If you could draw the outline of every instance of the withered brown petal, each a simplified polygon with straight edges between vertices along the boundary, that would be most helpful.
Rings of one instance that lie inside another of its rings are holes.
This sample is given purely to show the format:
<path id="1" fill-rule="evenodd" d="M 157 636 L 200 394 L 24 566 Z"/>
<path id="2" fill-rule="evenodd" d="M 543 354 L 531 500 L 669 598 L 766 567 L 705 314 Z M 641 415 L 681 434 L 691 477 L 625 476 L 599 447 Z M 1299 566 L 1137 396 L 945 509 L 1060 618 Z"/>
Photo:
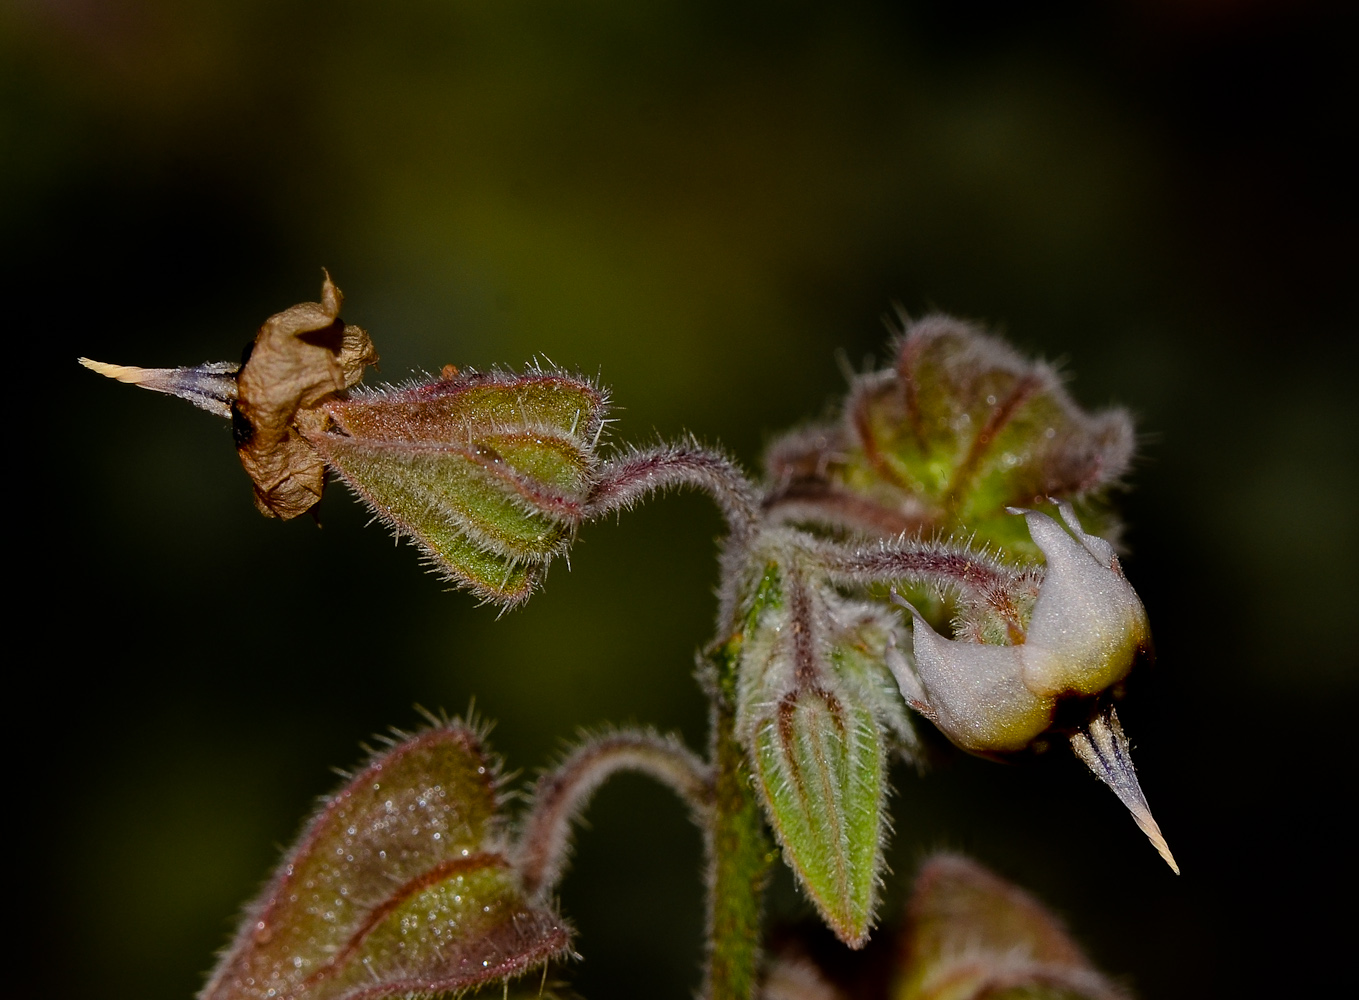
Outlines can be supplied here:
<path id="1" fill-rule="evenodd" d="M 461 992 L 485 983 L 505 980 L 568 953 L 569 929 L 551 909 L 527 903 L 504 849 L 494 765 L 475 730 L 455 722 L 423 732 L 377 757 L 322 807 L 246 917 L 235 941 L 201 996 L 201 1000 L 347 1000 Z"/>
<path id="2" fill-rule="evenodd" d="M 348 323 L 343 330 L 342 346 L 339 359 L 343 375 L 345 388 L 351 388 L 361 381 L 368 366 L 376 365 L 380 359 L 370 337 L 363 328 Z"/>
<path id="3" fill-rule="evenodd" d="M 269 318 L 258 332 L 247 359 L 238 376 L 239 396 L 231 409 L 240 460 L 254 483 L 256 504 L 263 514 L 288 519 L 308 511 L 322 496 L 326 464 L 305 441 L 297 425 L 309 423 L 309 411 L 326 398 L 359 382 L 365 366 L 377 359 L 371 341 L 359 327 L 346 327 L 338 316 L 344 297 L 326 274 L 320 303 L 301 303 Z"/>

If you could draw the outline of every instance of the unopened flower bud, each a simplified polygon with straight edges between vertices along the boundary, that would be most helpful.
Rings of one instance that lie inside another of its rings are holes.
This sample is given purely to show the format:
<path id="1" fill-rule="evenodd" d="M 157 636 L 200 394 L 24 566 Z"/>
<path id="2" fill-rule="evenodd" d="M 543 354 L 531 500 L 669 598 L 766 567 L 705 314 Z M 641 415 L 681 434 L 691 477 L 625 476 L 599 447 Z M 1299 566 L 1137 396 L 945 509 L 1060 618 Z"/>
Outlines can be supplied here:
<path id="1" fill-rule="evenodd" d="M 533 370 L 524 374 L 459 372 L 451 368 L 443 378 L 409 387 L 356 393 L 326 401 L 324 429 L 308 434 L 307 441 L 390 526 L 416 540 L 446 575 L 490 600 L 512 605 L 527 597 L 552 557 L 565 550 L 584 514 L 583 506 L 599 465 L 594 448 L 602 427 L 606 400 L 602 392 L 588 382 L 561 372 Z"/>
<path id="2" fill-rule="evenodd" d="M 909 727 L 885 665 L 886 650 L 894 640 L 892 620 L 876 607 L 849 601 L 788 571 L 778 582 L 776 593 L 766 584 L 764 609 L 747 634 L 740 667 L 737 730 L 750 755 L 753 772 L 766 812 L 783 848 L 785 858 L 827 924 L 846 943 L 857 948 L 865 942 L 872 923 L 881 868 L 889 746 L 911 740 Z"/>

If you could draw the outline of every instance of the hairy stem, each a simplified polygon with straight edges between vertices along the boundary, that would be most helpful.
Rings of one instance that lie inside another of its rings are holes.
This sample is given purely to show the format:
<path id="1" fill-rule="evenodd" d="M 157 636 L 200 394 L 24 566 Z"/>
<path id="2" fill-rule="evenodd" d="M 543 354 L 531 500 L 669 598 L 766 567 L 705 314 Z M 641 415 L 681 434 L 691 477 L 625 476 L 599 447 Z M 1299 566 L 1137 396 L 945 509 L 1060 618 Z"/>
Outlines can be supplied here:
<path id="1" fill-rule="evenodd" d="M 749 1000 L 754 996 L 760 971 L 764 893 L 775 854 L 751 780 L 746 755 L 735 734 L 735 693 L 738 638 L 713 653 L 709 664 L 712 669 L 712 756 L 714 772 L 714 810 L 707 843 L 708 869 L 707 964 L 703 996 L 708 1000 Z"/>
<path id="2" fill-rule="evenodd" d="M 861 547 L 850 547 L 823 540 L 816 543 L 818 561 L 832 579 L 839 583 L 857 586 L 888 583 L 930 584 L 958 593 L 965 602 L 989 609 L 1007 622 L 1016 638 L 1023 635 L 1017 602 L 1023 593 L 1035 593 L 1043 571 L 1038 567 L 1016 568 L 986 555 L 948 544 L 923 542 L 905 537 Z"/>
<path id="3" fill-rule="evenodd" d="M 609 460 L 603 466 L 586 506 L 585 516 L 591 519 L 616 511 L 629 508 L 648 494 L 673 487 L 685 485 L 702 489 L 712 496 L 724 513 L 733 538 L 740 539 L 748 535 L 756 517 L 757 503 L 756 491 L 749 480 L 734 462 L 721 453 L 692 442 L 664 444 Z"/>
<path id="4" fill-rule="evenodd" d="M 555 889 L 569 856 L 571 826 L 585 808 L 594 792 L 610 777 L 620 771 L 641 771 L 673 789 L 691 808 L 700 827 L 709 828 L 713 791 L 712 776 L 706 765 L 675 736 L 661 736 L 651 730 L 622 730 L 587 736 L 558 766 L 540 776 L 534 787 L 531 806 L 518 843 L 516 862 L 527 894 L 538 897 Z"/>

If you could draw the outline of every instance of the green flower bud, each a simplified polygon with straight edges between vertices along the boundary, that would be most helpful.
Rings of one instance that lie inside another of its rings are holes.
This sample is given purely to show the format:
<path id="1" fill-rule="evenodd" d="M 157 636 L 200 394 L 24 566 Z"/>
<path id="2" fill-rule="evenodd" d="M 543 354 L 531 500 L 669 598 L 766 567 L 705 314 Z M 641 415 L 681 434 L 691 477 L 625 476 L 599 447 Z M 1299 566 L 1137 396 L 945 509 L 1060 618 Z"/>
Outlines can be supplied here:
<path id="1" fill-rule="evenodd" d="M 987 545 L 1029 560 L 1038 554 L 1020 526 L 1005 513 L 1008 506 L 1037 504 L 1047 497 L 1079 499 L 1086 517 L 1103 516 L 1098 492 L 1126 470 L 1133 448 L 1132 424 L 1123 410 L 1087 413 L 1073 402 L 1054 367 L 1024 358 L 1008 345 L 969 324 L 940 315 L 907 324 L 898 342 L 894 367 L 856 376 L 839 423 L 798 431 L 774 443 L 765 459 L 775 487 L 767 507 L 784 518 L 886 536 L 967 534 L 979 547 Z"/>
<path id="2" fill-rule="evenodd" d="M 456 723 L 427 731 L 381 754 L 324 804 L 247 915 L 234 942 L 201 995 L 202 1000 L 353 1000 L 431 994 L 458 994 L 485 983 L 505 981 L 569 953 L 569 929 L 551 909 L 527 902 L 505 849 L 494 759 L 486 755 L 477 732 Z"/>
<path id="3" fill-rule="evenodd" d="M 846 601 L 833 592 L 787 571 L 779 583 L 777 597 L 766 596 L 765 607 L 746 635 L 739 672 L 737 732 L 747 749 L 760 796 L 787 861 L 828 926 L 851 948 L 865 943 L 873 918 L 882 865 L 888 752 L 893 743 L 909 744 L 911 733 L 884 659 L 895 629 L 890 617 L 874 606 Z"/>
<path id="4" fill-rule="evenodd" d="M 574 536 L 599 464 L 594 448 L 603 426 L 606 399 L 601 391 L 586 381 L 557 372 L 535 370 L 524 374 L 459 372 L 450 366 L 439 380 L 402 388 L 357 392 L 324 403 L 325 425 L 307 435 L 307 442 L 381 518 L 398 532 L 414 539 L 446 576 L 489 600 L 511 605 L 526 599 L 554 556 L 564 551 Z"/>

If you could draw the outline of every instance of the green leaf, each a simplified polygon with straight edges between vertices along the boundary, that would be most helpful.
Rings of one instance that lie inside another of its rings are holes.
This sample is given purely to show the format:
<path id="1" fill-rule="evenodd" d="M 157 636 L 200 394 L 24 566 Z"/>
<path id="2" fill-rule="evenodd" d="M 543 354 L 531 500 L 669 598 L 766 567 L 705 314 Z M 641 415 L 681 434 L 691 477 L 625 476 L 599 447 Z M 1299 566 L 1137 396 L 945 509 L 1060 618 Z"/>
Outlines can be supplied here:
<path id="1" fill-rule="evenodd" d="M 297 1000 L 352 1000 L 459 991 L 521 975 L 569 952 L 569 929 L 553 911 L 526 902 L 505 850 L 494 764 L 473 729 L 455 723 L 423 732 L 379 756 L 323 806 L 246 917 L 239 934 L 201 996 L 206 1000 L 293 998 Z"/>

